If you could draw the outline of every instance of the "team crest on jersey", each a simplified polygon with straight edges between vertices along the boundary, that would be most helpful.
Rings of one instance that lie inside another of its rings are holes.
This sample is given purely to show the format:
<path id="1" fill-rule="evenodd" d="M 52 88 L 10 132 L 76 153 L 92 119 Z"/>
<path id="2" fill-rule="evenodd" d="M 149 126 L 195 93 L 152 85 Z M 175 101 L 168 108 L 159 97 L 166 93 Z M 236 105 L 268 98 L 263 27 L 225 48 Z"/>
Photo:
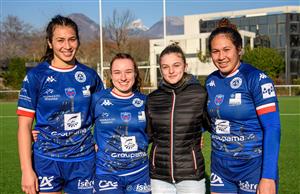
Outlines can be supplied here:
<path id="1" fill-rule="evenodd" d="M 230 85 L 232 89 L 236 89 L 240 87 L 242 84 L 242 79 L 239 77 L 235 77 L 232 81 L 231 79 Z"/>
<path id="2" fill-rule="evenodd" d="M 215 104 L 219 106 L 220 105 L 221 105 L 224 99 L 224 95 L 223 94 L 219 94 L 215 96 L 215 101 L 214 99 Z"/>
<path id="3" fill-rule="evenodd" d="M 263 99 L 270 98 L 270 97 L 274 97 L 275 95 L 275 91 L 274 87 L 272 83 L 268 83 L 261 85 L 262 95 L 263 93 Z"/>
<path id="4" fill-rule="evenodd" d="M 75 88 L 65 88 L 65 94 L 70 98 L 71 98 L 75 97 L 76 93 L 76 92 Z"/>
<path id="5" fill-rule="evenodd" d="M 121 112 L 121 119 L 125 122 L 129 122 L 131 119 L 131 113 L 129 112 Z"/>
<path id="6" fill-rule="evenodd" d="M 86 80 L 86 76 L 82 71 L 78 71 L 75 73 L 75 77 L 76 81 L 81 82 L 79 83 L 84 83 Z"/>
<path id="7" fill-rule="evenodd" d="M 132 103 L 135 107 L 139 107 L 143 106 L 143 100 L 142 100 L 138 98 L 134 98 L 132 102 Z"/>

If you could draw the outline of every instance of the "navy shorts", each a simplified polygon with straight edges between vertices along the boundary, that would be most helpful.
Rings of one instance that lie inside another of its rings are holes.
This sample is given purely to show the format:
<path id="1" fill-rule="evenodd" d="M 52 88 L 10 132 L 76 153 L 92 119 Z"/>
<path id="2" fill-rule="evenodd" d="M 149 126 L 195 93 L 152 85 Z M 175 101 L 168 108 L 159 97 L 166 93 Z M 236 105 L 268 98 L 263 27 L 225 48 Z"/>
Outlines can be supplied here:
<path id="1" fill-rule="evenodd" d="M 251 194 L 255 194 L 259 182 L 261 177 L 261 173 L 262 159 L 261 157 L 250 159 L 234 159 L 221 157 L 213 153 L 212 152 L 211 161 L 211 176 L 210 178 L 211 192 L 222 193 L 228 193 Z"/>
<path id="2" fill-rule="evenodd" d="M 73 162 L 57 161 L 49 159 L 34 155 L 34 169 L 38 177 L 39 183 L 39 192 L 54 192 L 63 191 L 69 194 L 92 194 L 93 188 L 93 181 L 95 169 L 95 158 L 87 160 L 77 162 Z"/>
<path id="3" fill-rule="evenodd" d="M 146 168 L 138 172 L 133 174 L 122 175 L 104 174 L 100 174 L 102 175 L 96 174 L 96 175 L 94 183 L 94 193 L 99 194 L 150 194 L 151 192 L 150 182 L 149 171 L 149 167 L 147 166 Z"/>

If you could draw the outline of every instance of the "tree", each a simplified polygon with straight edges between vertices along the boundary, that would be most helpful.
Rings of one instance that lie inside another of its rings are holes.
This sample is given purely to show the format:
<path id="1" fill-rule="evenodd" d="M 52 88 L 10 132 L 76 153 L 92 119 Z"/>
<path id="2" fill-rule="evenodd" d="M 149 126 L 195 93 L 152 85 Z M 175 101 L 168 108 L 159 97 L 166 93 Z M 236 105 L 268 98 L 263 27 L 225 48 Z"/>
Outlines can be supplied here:
<path id="1" fill-rule="evenodd" d="M 114 9 L 112 18 L 108 18 L 106 24 L 106 32 L 111 40 L 116 44 L 117 50 L 116 52 L 119 52 L 124 51 L 125 47 L 126 48 L 129 35 L 128 34 L 129 28 L 134 19 L 134 15 L 128 10 L 125 11 L 121 13 L 119 13 L 115 10 Z"/>
<path id="2" fill-rule="evenodd" d="M 0 48 L 1 58 L 2 59 L 14 57 L 19 56 L 17 57 L 22 57 L 26 56 L 28 47 L 29 47 L 32 28 L 29 24 L 26 24 L 19 19 L 18 17 L 9 15 L 5 19 L 1 24 Z"/>
<path id="3" fill-rule="evenodd" d="M 259 69 L 264 71 L 265 72 L 273 79 L 274 79 L 278 78 L 283 71 L 285 66 L 284 59 L 277 50 L 276 50 L 272 48 L 271 48 L 260 47 L 252 49 L 248 48 L 245 49 L 245 53 L 242 57 L 243 61 L 247 63 L 251 64 Z"/>
<path id="4" fill-rule="evenodd" d="M 24 58 L 13 58 L 9 60 L 8 70 L 3 74 L 4 82 L 5 86 L 9 87 L 13 89 L 20 89 L 22 82 L 22 81 L 26 74 L 26 69 L 25 64 L 28 60 Z"/>

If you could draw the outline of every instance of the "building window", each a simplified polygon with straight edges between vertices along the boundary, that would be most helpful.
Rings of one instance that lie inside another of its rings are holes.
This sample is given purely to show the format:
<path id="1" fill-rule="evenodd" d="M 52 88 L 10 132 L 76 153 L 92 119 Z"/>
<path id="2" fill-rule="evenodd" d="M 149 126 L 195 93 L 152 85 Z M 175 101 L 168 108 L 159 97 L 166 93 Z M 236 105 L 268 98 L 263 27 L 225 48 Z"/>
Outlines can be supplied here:
<path id="1" fill-rule="evenodd" d="M 300 35 L 291 35 L 290 38 L 290 46 L 293 47 L 300 47 Z"/>
<path id="2" fill-rule="evenodd" d="M 270 24 L 269 27 L 269 34 L 276 34 L 276 24 Z"/>
<path id="3" fill-rule="evenodd" d="M 290 21 L 300 21 L 300 14 L 290 14 Z"/>

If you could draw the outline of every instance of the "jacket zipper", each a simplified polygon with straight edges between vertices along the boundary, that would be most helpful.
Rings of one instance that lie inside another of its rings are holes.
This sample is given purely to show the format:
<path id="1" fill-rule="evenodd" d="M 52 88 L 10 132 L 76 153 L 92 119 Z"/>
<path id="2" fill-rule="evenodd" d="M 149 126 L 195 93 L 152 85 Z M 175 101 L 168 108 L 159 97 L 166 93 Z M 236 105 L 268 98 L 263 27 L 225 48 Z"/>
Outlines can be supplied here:
<path id="1" fill-rule="evenodd" d="M 174 142 L 173 143 L 174 139 L 173 129 L 174 119 L 174 111 L 175 107 L 176 97 L 174 90 L 172 90 L 173 96 L 172 102 L 172 106 L 170 122 L 170 167 L 172 182 L 175 183 L 174 172 L 173 158 L 174 145 L 173 146 Z"/>
<path id="2" fill-rule="evenodd" d="M 193 148 L 192 153 L 194 164 L 194 169 L 197 170 L 197 166 L 195 152 Z"/>
<path id="3" fill-rule="evenodd" d="M 155 169 L 155 159 L 157 146 L 156 144 L 155 147 L 153 151 L 152 165 Z"/>

